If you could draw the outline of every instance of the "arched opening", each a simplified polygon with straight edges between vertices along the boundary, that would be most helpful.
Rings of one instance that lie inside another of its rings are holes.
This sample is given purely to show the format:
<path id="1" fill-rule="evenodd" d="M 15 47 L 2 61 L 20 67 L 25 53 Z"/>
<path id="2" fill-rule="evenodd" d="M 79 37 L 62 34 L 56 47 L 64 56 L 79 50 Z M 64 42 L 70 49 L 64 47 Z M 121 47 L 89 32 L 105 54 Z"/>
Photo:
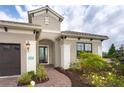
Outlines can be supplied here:
<path id="1" fill-rule="evenodd" d="M 54 64 L 55 60 L 55 45 L 53 41 L 47 39 L 43 39 L 39 41 L 39 50 L 38 48 L 39 54 L 39 63 L 48 64 Z"/>

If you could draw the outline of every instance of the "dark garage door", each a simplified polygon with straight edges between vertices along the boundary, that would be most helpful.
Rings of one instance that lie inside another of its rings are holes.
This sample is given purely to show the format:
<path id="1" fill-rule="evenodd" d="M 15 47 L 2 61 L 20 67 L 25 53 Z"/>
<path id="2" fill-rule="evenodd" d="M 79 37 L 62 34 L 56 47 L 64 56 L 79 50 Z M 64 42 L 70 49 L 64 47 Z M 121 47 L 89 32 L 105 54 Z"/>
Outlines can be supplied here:
<path id="1" fill-rule="evenodd" d="M 20 44 L 10 44 L 0 43 L 0 76 L 16 75 L 20 74 Z"/>

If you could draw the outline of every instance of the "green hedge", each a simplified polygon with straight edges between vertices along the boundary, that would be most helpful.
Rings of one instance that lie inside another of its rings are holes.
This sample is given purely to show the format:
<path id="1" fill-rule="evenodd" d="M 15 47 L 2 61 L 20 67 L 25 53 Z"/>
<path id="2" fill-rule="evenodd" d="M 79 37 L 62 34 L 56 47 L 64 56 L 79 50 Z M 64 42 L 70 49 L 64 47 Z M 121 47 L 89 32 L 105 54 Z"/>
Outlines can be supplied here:
<path id="1" fill-rule="evenodd" d="M 108 69 L 108 65 L 106 61 L 101 57 L 95 54 L 82 52 L 80 54 L 80 59 L 76 62 L 72 64 L 71 63 L 71 67 L 70 65 L 71 69 L 80 70 L 84 70 L 91 71 L 92 70 L 93 71 L 106 70 L 107 67 Z"/>

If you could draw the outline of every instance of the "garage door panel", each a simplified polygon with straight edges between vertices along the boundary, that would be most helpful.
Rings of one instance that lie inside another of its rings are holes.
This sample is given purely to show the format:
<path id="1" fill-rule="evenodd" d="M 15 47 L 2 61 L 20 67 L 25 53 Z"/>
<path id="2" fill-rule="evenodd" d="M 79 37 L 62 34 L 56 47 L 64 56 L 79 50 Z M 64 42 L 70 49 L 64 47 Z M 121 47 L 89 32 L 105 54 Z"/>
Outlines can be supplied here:
<path id="1" fill-rule="evenodd" d="M 20 74 L 20 44 L 10 44 L 0 43 L 0 76 L 15 75 Z"/>

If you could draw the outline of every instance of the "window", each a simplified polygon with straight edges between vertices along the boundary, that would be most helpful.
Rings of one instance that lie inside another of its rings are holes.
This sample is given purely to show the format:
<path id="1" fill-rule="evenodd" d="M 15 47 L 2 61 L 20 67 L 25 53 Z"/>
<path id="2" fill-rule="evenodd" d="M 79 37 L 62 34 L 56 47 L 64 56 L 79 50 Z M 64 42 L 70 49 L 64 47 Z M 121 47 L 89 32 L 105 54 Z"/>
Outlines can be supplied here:
<path id="1" fill-rule="evenodd" d="M 92 52 L 92 44 L 90 43 L 77 43 L 77 56 L 79 59 L 80 52 L 84 52 L 82 51 L 87 52 Z"/>
<path id="2" fill-rule="evenodd" d="M 87 52 L 91 52 L 92 51 L 91 46 L 91 44 L 85 44 L 85 51 Z"/>
<path id="3" fill-rule="evenodd" d="M 46 25 L 50 24 L 49 23 L 49 17 L 47 15 L 44 20 Z"/>

